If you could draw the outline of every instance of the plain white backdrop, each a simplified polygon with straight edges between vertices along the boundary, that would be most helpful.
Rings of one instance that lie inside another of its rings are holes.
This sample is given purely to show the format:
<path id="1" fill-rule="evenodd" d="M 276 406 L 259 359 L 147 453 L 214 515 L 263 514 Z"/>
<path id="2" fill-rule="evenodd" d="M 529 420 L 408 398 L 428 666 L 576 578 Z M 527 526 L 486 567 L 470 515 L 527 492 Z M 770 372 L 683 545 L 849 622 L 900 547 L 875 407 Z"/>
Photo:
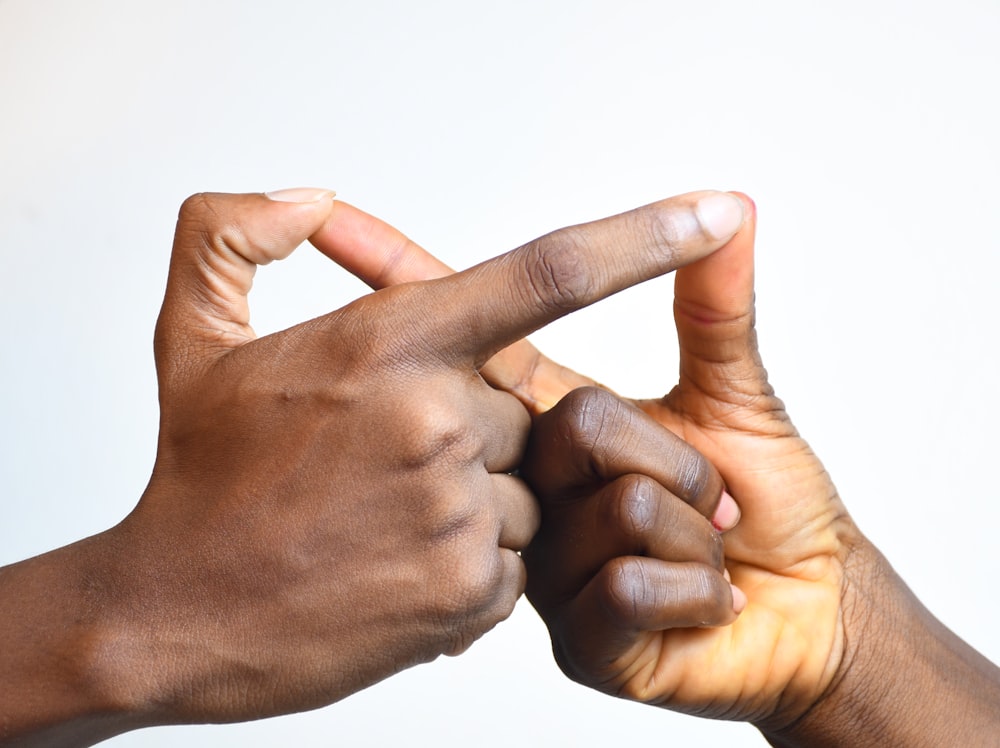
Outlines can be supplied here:
<path id="1" fill-rule="evenodd" d="M 821 3 L 713 1 L 410 2 L 307 0 L 260 1 L 0 0 L 0 563 L 22 559 L 107 528 L 133 508 L 152 469 L 157 419 L 151 343 L 178 205 L 189 193 L 323 186 L 397 226 L 455 266 L 465 267 L 554 229 L 697 188 L 741 189 L 758 203 L 758 325 L 765 362 L 798 427 L 824 460 L 853 515 L 933 612 L 991 659 L 999 660 L 996 464 L 998 405 L 996 309 L 1000 242 L 1000 5 L 993 1 Z M 544 628 L 526 603 L 463 656 L 417 668 L 320 711 L 245 725 L 152 729 L 110 741 L 119 746 L 297 745 L 590 746 L 633 744 L 759 746 L 763 740 L 746 725 L 712 723 L 598 695 L 566 681 L 552 663 Z M 670 311 L 671 280 L 664 277 L 538 332 L 534 340 L 547 353 L 632 396 L 660 395 L 673 384 L 676 366 Z M 254 325 L 263 334 L 336 308 L 366 289 L 305 246 L 288 260 L 260 271 L 251 301 Z M 3 601 L 3 615 L 17 615 L 17 601 Z"/>

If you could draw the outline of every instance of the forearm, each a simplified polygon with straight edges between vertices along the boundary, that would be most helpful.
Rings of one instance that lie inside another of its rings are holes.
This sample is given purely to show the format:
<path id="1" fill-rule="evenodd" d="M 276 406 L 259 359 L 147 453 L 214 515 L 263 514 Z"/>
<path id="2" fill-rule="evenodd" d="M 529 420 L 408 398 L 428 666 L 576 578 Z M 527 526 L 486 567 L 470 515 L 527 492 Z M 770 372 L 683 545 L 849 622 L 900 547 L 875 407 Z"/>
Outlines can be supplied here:
<path id="1" fill-rule="evenodd" d="M 100 536 L 0 569 L 0 600 L 4 600 L 0 630 L 0 745 L 87 746 L 136 726 L 121 694 L 122 684 L 113 674 L 123 659 L 115 646 L 118 637 L 109 622 L 107 597 L 110 581 L 100 551 L 108 536 Z"/>
<path id="2" fill-rule="evenodd" d="M 846 652 L 838 674 L 824 698 L 793 725 L 776 730 L 760 727 L 771 744 L 782 748 L 807 746 L 811 748 L 865 746 L 993 746 L 1000 732 L 1000 669 L 941 624 L 916 598 L 877 551 L 869 548 L 852 568 L 844 605 Z"/>

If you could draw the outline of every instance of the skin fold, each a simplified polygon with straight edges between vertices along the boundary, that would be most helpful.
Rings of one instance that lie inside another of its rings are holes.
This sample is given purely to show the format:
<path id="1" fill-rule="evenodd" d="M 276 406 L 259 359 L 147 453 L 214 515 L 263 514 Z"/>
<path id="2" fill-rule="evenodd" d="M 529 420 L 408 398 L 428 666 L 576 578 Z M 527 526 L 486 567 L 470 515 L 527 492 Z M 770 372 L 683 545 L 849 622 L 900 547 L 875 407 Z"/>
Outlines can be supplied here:
<path id="1" fill-rule="evenodd" d="M 753 279 L 755 207 L 743 196 L 747 221 L 724 248 L 676 272 L 674 314 L 680 354 L 680 374 L 661 399 L 612 402 L 595 394 L 595 381 L 554 363 L 523 339 L 499 353 L 481 371 L 490 384 L 516 395 L 537 418 L 522 472 L 538 495 L 542 509 L 541 530 L 524 554 L 529 577 L 528 596 L 550 628 L 556 660 L 571 678 L 607 693 L 701 716 L 753 722 L 775 746 L 989 746 L 1000 732 L 1000 671 L 932 617 L 853 522 L 823 465 L 797 431 L 770 385 L 755 342 Z M 445 275 L 451 270 L 395 229 L 346 204 L 337 203 L 331 222 L 313 240 L 320 250 L 374 287 Z M 683 511 L 660 466 L 665 440 L 650 448 L 650 428 L 637 411 L 695 448 L 715 467 L 741 511 L 739 523 L 724 534 L 724 563 L 735 589 L 723 585 L 705 512 Z M 619 454 L 610 466 L 594 452 Z"/>

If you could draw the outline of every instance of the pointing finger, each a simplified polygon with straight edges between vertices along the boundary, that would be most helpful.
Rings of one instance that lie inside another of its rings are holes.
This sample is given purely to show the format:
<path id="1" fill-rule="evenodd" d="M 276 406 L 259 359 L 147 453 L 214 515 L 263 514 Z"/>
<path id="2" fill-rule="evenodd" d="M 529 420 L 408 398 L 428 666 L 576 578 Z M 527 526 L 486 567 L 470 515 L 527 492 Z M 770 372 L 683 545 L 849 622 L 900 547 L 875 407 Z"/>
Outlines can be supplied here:
<path id="1" fill-rule="evenodd" d="M 392 226 L 342 201 L 337 201 L 324 225 L 310 237 L 310 242 L 325 255 L 376 290 L 398 284 L 432 279 L 453 274 L 452 269 Z M 499 352 L 481 368 L 482 377 L 493 386 L 514 394 L 534 413 L 539 413 L 551 407 L 564 395 L 574 388 L 597 384 L 592 380 L 557 364 L 542 354 L 527 340 L 521 339 Z"/>
<path id="2" fill-rule="evenodd" d="M 675 197 L 609 218 L 556 231 L 464 272 L 426 283 L 422 293 L 435 310 L 428 340 L 446 362 L 470 362 L 479 367 L 499 350 L 556 319 L 638 283 L 666 273 L 707 256 L 725 244 L 744 222 L 744 204 L 736 195 L 719 192 L 698 192 Z"/>

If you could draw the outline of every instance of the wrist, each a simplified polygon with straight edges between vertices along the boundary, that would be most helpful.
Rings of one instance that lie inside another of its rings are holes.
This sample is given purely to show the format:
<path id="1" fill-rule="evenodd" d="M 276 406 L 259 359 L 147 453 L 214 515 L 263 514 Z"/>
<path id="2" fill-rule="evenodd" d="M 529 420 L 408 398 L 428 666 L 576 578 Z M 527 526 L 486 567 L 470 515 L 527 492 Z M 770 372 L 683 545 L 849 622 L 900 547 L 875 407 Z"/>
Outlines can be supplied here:
<path id="1" fill-rule="evenodd" d="M 789 725 L 778 727 L 762 724 L 757 726 L 773 746 L 837 747 L 871 745 L 896 746 L 984 745 L 1000 731 L 1000 717 L 995 706 L 1000 702 L 1000 671 L 939 622 L 917 599 L 880 553 L 865 540 L 846 563 L 842 609 L 845 644 L 843 656 L 829 687 L 807 712 Z"/>
<path id="2" fill-rule="evenodd" d="M 112 537 L 107 532 L 0 570 L 0 591 L 3 599 L 18 601 L 0 623 L 0 660 L 4 676 L 0 681 L 0 744 L 9 741 L 21 745 L 71 746 L 90 745 L 142 725 L 135 702 L 133 660 L 118 648 L 123 631 L 115 603 L 117 581 L 112 570 L 115 553 L 106 547 Z"/>

